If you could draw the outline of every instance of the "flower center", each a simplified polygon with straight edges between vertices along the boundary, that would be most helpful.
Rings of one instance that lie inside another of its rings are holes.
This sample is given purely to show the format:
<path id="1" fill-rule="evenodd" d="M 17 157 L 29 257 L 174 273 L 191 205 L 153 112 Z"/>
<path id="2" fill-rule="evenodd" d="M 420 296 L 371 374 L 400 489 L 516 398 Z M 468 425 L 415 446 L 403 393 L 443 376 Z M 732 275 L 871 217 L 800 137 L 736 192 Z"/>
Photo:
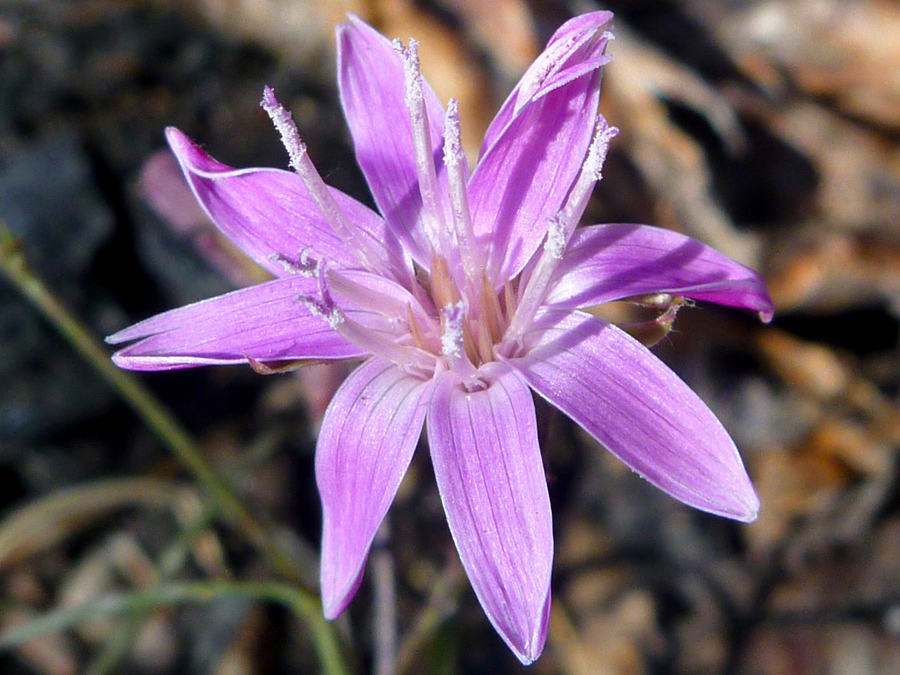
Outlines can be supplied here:
<path id="1" fill-rule="evenodd" d="M 461 290 L 450 271 L 447 260 L 441 254 L 433 254 L 430 275 L 420 270 L 416 278 L 433 305 L 440 313 L 441 349 L 451 367 L 453 358 L 466 358 L 476 369 L 481 365 L 495 360 L 494 347 L 503 337 L 516 310 L 516 300 L 515 283 L 507 283 L 502 293 L 498 295 L 483 269 L 479 274 L 477 287 L 467 281 L 465 289 Z M 413 318 L 409 328 L 419 348 L 428 349 L 428 344 L 421 328 Z"/>

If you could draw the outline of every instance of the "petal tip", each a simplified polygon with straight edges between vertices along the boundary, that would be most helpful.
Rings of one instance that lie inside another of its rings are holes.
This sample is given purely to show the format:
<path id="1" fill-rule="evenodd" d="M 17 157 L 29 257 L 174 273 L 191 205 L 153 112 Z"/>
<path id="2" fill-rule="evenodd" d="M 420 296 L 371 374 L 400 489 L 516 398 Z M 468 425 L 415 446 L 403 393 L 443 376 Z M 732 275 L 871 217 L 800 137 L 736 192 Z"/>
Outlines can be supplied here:
<path id="1" fill-rule="evenodd" d="M 180 148 L 188 146 L 193 144 L 187 136 L 176 127 L 172 126 L 165 127 L 165 136 L 168 142 L 175 152 L 176 147 Z"/>
<path id="2" fill-rule="evenodd" d="M 544 605 L 537 624 L 534 629 L 524 641 L 516 639 L 519 636 L 501 635 L 515 655 L 523 665 L 528 666 L 535 662 L 541 655 L 544 649 L 548 633 L 551 608 L 551 591 L 548 587 Z"/>
<path id="3" fill-rule="evenodd" d="M 349 604 L 349 602 L 340 602 L 335 598 L 326 596 L 323 592 L 322 600 L 323 610 L 323 614 L 326 620 L 332 621 L 338 618 L 343 612 Z"/>
<path id="4" fill-rule="evenodd" d="M 744 523 L 751 523 L 757 520 L 761 505 L 758 497 L 754 490 L 752 491 L 750 497 L 751 497 L 745 505 L 744 510 L 734 519 Z"/>
<path id="5" fill-rule="evenodd" d="M 746 485 L 742 485 L 727 494 L 716 500 L 716 505 L 712 508 L 700 506 L 701 509 L 716 515 L 744 523 L 753 523 L 758 517 L 761 505 L 756 491 L 747 479 Z"/>
<path id="6" fill-rule="evenodd" d="M 339 584 L 339 580 L 328 574 L 326 568 L 323 564 L 321 580 L 321 591 L 323 614 L 327 620 L 333 620 L 340 616 L 347 608 L 358 590 L 363 576 L 364 566 L 349 584 Z"/>
<path id="7" fill-rule="evenodd" d="M 191 170 L 197 162 L 199 157 L 205 154 L 188 136 L 175 127 L 170 126 L 166 128 L 165 133 L 166 139 L 173 153 L 181 166 L 183 170 Z"/>
<path id="8" fill-rule="evenodd" d="M 202 175 L 206 173 L 222 172 L 231 170 L 231 168 L 215 160 L 197 144 L 181 131 L 175 127 L 168 127 L 165 132 L 166 139 L 172 151 L 185 173 Z"/>

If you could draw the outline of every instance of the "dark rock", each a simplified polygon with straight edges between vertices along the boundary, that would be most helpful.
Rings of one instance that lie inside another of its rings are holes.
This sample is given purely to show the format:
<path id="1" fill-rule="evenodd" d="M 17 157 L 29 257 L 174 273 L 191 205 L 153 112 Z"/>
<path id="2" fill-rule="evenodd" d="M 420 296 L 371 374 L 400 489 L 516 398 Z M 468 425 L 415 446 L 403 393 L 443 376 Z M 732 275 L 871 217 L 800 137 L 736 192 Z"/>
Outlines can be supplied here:
<path id="1" fill-rule="evenodd" d="M 94 185 L 90 163 L 82 150 L 71 140 L 59 138 L 38 142 L 4 159 L 0 164 L 0 220 L 21 238 L 32 269 L 64 298 L 73 301 L 81 295 L 81 280 L 87 275 L 98 249 L 111 234 L 113 217 Z M 31 438 L 78 420 L 85 415 L 102 409 L 110 401 L 110 394 L 88 367 L 21 298 L 14 290 L 5 285 L 0 290 L 0 380 L 6 384 L 0 391 L 0 438 Z"/>

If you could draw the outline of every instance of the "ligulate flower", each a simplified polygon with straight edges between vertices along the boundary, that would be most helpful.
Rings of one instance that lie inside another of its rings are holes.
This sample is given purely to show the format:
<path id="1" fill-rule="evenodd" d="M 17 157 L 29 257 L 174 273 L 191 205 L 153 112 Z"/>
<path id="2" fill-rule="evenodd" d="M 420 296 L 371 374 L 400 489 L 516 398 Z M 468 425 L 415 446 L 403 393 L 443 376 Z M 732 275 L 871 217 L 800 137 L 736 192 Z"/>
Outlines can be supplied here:
<path id="1" fill-rule="evenodd" d="M 551 510 L 539 447 L 532 390 L 564 412 L 636 472 L 677 499 L 702 510 L 743 521 L 754 520 L 759 503 L 732 440 L 705 404 L 645 346 L 617 327 L 582 310 L 607 302 L 647 295 L 700 300 L 757 311 L 768 321 L 773 306 L 757 274 L 691 238 L 649 226 L 623 224 L 578 226 L 615 132 L 598 113 L 601 67 L 607 63 L 608 11 L 579 16 L 561 27 L 503 105 L 486 134 L 478 163 L 471 175 L 460 147 L 460 121 L 454 100 L 445 109 L 420 74 L 416 43 L 394 45 L 356 17 L 337 28 L 339 91 L 359 162 L 381 215 L 321 181 L 289 115 L 267 88 L 262 104 L 281 133 L 293 172 L 266 168 L 236 169 L 218 163 L 174 128 L 166 136 L 199 202 L 222 231 L 277 279 L 149 318 L 108 338 L 111 343 L 134 342 L 112 356 L 119 366 L 137 370 L 163 370 L 211 364 L 248 363 L 264 371 L 306 361 L 363 360 L 335 395 L 325 415 L 317 445 L 316 474 L 324 511 L 321 576 L 324 611 L 332 619 L 345 609 L 359 586 L 372 539 L 393 499 L 425 425 L 437 483 L 455 544 L 476 594 L 493 626 L 524 664 L 540 656 L 547 633 L 553 548 Z"/>

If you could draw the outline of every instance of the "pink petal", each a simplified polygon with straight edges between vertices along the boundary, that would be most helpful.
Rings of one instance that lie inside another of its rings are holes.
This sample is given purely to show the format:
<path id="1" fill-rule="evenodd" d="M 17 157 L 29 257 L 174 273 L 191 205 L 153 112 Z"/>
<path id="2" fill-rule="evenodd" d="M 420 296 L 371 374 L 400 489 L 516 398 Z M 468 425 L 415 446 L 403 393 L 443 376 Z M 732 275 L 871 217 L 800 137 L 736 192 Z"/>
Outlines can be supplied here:
<path id="1" fill-rule="evenodd" d="M 696 240 L 668 230 L 642 225 L 613 224 L 585 227 L 576 231 L 569 244 L 546 302 L 556 308 L 572 308 L 592 306 L 632 296 L 659 293 L 667 293 L 757 311 L 766 322 L 772 318 L 774 307 L 761 278 L 755 272 Z"/>
<path id="2" fill-rule="evenodd" d="M 106 339 L 111 344 L 141 340 L 113 355 L 114 362 L 121 367 L 136 370 L 165 370 L 203 365 L 245 363 L 250 359 L 261 362 L 291 360 L 343 359 L 364 356 L 365 351 L 349 343 L 329 327 L 328 323 L 297 302 L 297 296 L 318 293 L 316 280 L 297 276 L 276 280 L 165 312 L 127 328 Z"/>
<path id="3" fill-rule="evenodd" d="M 234 169 L 216 161 L 178 130 L 169 127 L 167 138 L 196 197 L 209 216 L 224 234 L 261 266 L 278 276 L 287 274 L 285 267 L 273 257 L 278 255 L 295 260 L 306 249 L 314 260 L 323 258 L 339 266 L 360 267 L 357 259 L 324 218 L 299 177 L 293 173 L 270 168 Z M 368 208 L 336 189 L 330 188 L 339 205 L 367 238 L 373 249 L 382 252 L 385 260 L 399 269 L 396 254 L 392 255 L 387 248 L 389 241 L 383 220 Z"/>
<path id="4" fill-rule="evenodd" d="M 174 231 L 180 235 L 191 235 L 208 227 L 209 220 L 205 212 L 198 202 L 184 178 L 178 162 L 170 151 L 163 149 L 151 155 L 142 166 L 139 181 L 140 191 L 143 197 L 159 217 L 172 227 Z"/>
<path id="5" fill-rule="evenodd" d="M 528 69 L 496 115 L 485 135 L 480 155 L 484 155 L 501 134 L 518 109 L 522 108 L 528 100 L 547 92 L 553 86 L 566 81 L 566 77 L 579 73 L 579 67 L 585 60 L 580 51 L 586 43 L 595 39 L 603 28 L 613 19 L 613 13 L 606 11 L 598 11 L 580 15 L 569 20 L 558 29 L 551 38 L 543 51 Z M 593 57 L 601 55 L 609 36 L 603 36 L 593 47 Z"/>
<path id="6" fill-rule="evenodd" d="M 687 504 L 712 513 L 747 522 L 756 519 L 759 502 L 734 443 L 711 411 L 683 381 L 641 344 L 616 327 L 582 313 L 547 312 L 528 336 L 525 356 L 509 360 L 533 389 L 579 424 L 622 461 L 654 485 Z"/>
<path id="7" fill-rule="evenodd" d="M 323 526 L 321 583 L 324 611 L 327 618 L 332 619 L 342 613 L 358 588 L 370 546 L 404 476 L 420 436 L 432 383 L 409 375 L 392 363 L 373 358 L 362 365 L 347 378 L 332 400 L 325 414 L 316 450 L 316 476 L 323 506 Z"/>
<path id="8" fill-rule="evenodd" d="M 528 665 L 540 655 L 545 642 L 550 605 L 550 582 L 553 552 L 551 509 L 538 442 L 534 407 L 530 391 L 516 373 L 497 366 L 487 390 L 467 392 L 451 374 L 439 379 L 428 413 L 428 436 L 436 479 L 454 541 L 477 597 L 496 630 L 522 662 Z"/>
<path id="9" fill-rule="evenodd" d="M 354 142 L 357 160 L 365 176 L 378 208 L 396 235 L 419 264 L 427 267 L 430 261 L 429 246 L 419 221 L 422 209 L 409 114 L 407 107 L 404 65 L 400 56 L 388 40 L 357 17 L 350 15 L 350 21 L 337 27 L 338 77 L 341 101 Z M 442 156 L 444 121 L 444 109 L 436 96 L 425 81 L 424 92 L 438 179 L 446 196 L 446 171 Z"/>
<path id="10" fill-rule="evenodd" d="M 215 226 L 198 201 L 186 179 L 177 159 L 169 149 L 154 152 L 142 165 L 139 180 L 139 187 L 143 198 L 158 216 L 180 237 L 188 239 L 201 256 L 226 277 L 237 287 L 245 287 L 270 279 L 269 273 L 262 269 L 217 231 Z"/>
<path id="11" fill-rule="evenodd" d="M 475 235 L 491 245 L 489 266 L 497 280 L 506 280 L 519 272 L 543 240 L 549 219 L 560 211 L 573 184 L 580 174 L 597 122 L 601 66 L 609 60 L 603 53 L 608 38 L 593 39 L 607 19 L 595 17 L 572 36 L 549 48 L 526 75 L 515 94 L 517 100 L 507 103 L 491 127 L 485 143 L 485 151 L 469 182 L 469 196 Z"/>

